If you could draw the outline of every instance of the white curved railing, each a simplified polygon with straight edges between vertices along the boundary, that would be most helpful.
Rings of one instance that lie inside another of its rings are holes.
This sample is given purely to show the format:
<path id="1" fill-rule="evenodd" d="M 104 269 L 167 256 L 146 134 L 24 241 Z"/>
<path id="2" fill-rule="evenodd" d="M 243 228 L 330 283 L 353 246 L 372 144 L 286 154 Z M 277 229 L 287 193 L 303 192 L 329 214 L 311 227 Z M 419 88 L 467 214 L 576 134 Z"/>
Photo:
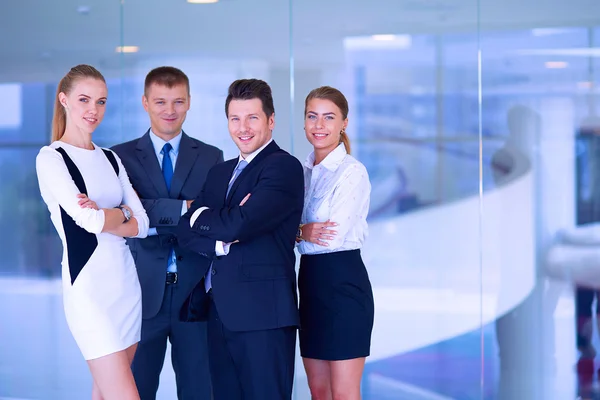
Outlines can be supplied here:
<path id="1" fill-rule="evenodd" d="M 402 215 L 391 219 L 372 222 L 370 226 L 370 236 L 363 253 L 371 278 L 375 296 L 376 316 L 372 344 L 372 361 L 413 350 L 478 329 L 484 324 L 491 322 L 520 304 L 532 291 L 535 281 L 535 257 L 533 204 L 534 196 L 533 173 L 529 168 L 505 184 L 484 193 L 481 200 L 476 196 Z"/>

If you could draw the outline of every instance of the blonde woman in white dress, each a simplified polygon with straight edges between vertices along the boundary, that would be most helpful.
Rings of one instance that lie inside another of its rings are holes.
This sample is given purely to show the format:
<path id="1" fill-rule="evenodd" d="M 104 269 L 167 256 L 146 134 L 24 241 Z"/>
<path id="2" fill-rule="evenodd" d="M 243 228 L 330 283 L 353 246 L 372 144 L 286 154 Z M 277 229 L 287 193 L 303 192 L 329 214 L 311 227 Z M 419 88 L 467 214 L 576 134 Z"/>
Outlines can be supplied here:
<path id="1" fill-rule="evenodd" d="M 92 142 L 92 134 L 103 118 L 107 99 L 107 87 L 103 77 L 93 66 L 79 65 L 70 70 L 58 85 L 52 128 L 52 143 L 42 148 L 37 156 L 36 165 L 41 194 L 51 214 L 51 219 L 63 243 L 62 273 L 64 306 L 67 323 L 74 338 L 89 366 L 93 379 L 92 400 L 127 400 L 140 399 L 130 368 L 141 333 L 141 291 L 133 259 L 124 237 L 147 237 L 149 220 L 119 158 L 109 150 L 103 149 Z"/>

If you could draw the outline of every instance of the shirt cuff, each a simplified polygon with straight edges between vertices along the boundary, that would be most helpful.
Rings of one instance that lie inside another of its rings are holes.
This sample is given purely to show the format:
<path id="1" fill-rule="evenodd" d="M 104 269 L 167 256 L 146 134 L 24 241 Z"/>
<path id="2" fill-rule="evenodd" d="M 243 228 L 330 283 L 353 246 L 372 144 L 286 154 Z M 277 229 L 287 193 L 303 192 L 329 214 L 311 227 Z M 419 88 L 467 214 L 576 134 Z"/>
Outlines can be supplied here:
<path id="1" fill-rule="evenodd" d="M 149 228 L 148 232 L 148 236 L 153 236 L 158 235 L 157 230 L 157 228 L 153 227 L 154 228 Z"/>
<path id="2" fill-rule="evenodd" d="M 224 243 L 221 241 L 216 241 L 215 247 L 215 251 L 217 256 L 223 256 L 228 255 L 230 246 L 232 244 L 228 243 Z"/>
<path id="3" fill-rule="evenodd" d="M 192 229 L 195 222 L 202 212 L 208 209 L 208 207 L 201 207 L 193 213 L 190 219 L 190 226 Z"/>
<path id="4" fill-rule="evenodd" d="M 183 200 L 182 206 L 181 215 L 182 216 L 188 211 L 187 202 L 186 200 Z"/>

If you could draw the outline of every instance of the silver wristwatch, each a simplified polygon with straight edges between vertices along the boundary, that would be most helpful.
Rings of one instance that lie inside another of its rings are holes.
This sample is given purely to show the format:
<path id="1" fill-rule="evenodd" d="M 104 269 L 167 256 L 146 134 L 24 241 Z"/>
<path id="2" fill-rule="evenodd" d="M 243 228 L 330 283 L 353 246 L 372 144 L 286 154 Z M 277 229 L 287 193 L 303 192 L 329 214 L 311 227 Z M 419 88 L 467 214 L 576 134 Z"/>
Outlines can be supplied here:
<path id="1" fill-rule="evenodd" d="M 131 219 L 132 215 L 130 211 L 125 207 L 121 205 L 121 206 L 117 207 L 123 212 L 124 218 L 123 224 L 129 221 Z"/>

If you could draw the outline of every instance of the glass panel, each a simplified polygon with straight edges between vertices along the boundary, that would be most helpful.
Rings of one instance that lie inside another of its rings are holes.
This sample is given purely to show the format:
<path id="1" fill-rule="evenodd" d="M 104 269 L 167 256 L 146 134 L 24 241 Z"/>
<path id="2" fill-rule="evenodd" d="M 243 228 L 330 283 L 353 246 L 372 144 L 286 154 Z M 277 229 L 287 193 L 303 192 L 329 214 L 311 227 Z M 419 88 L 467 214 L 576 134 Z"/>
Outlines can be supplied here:
<path id="1" fill-rule="evenodd" d="M 596 253 L 597 242 L 589 228 L 597 221 L 594 176 L 598 128 L 597 111 L 593 104 L 598 68 L 594 59 L 597 47 L 593 40 L 596 29 L 586 28 L 583 22 L 567 23 L 600 17 L 600 8 L 570 5 L 567 12 L 557 3 L 549 10 L 538 10 L 537 3 L 524 1 L 510 12 L 527 18 L 526 27 L 516 29 L 502 22 L 492 4 L 482 5 L 483 30 L 480 37 L 482 60 L 483 145 L 483 168 L 492 171 L 492 179 L 483 183 L 482 207 L 483 211 L 483 308 L 495 316 L 483 328 L 486 352 L 485 367 L 498 372 L 493 381 L 497 399 L 535 398 L 541 399 L 594 398 L 594 359 L 596 313 L 592 306 L 596 292 L 582 286 L 600 287 L 595 280 L 600 276 L 596 260 L 584 257 Z"/>
<path id="2" fill-rule="evenodd" d="M 369 237 L 362 254 L 369 273 L 375 296 L 375 323 L 370 356 L 367 360 L 363 382 L 363 399 L 396 399 L 479 398 L 481 377 L 481 328 L 479 224 L 479 138 L 477 40 L 476 27 L 462 20 L 477 21 L 477 2 L 462 3 L 460 29 L 469 33 L 450 33 L 436 27 L 416 28 L 459 6 L 413 2 L 394 3 L 376 0 L 366 3 L 331 1 L 319 8 L 318 15 L 330 15 L 330 23 L 322 29 L 310 29 L 317 11 L 299 6 L 293 17 L 295 74 L 294 153 L 302 161 L 312 149 L 302 132 L 305 97 L 310 90 L 322 85 L 335 86 L 346 95 L 350 107 L 348 133 L 352 142 L 353 155 L 367 167 L 372 185 L 371 206 L 369 217 Z M 305 370 L 299 364 L 296 383 L 297 399 L 310 399 Z M 491 171 L 487 166 L 483 173 L 487 182 L 491 179 Z M 339 27 L 339 21 L 353 21 L 350 27 Z"/>
<path id="3" fill-rule="evenodd" d="M 0 265 L 0 318 L 3 322 L 0 331 L 0 398 L 82 399 L 90 397 L 92 383 L 89 371 L 65 323 L 60 282 L 61 244 L 40 196 L 35 170 L 35 158 L 40 148 L 49 142 L 54 97 L 58 80 L 75 64 L 86 63 L 96 66 L 106 78 L 110 95 L 104 120 L 94 134 L 94 141 L 101 146 L 109 146 L 139 137 L 149 129 L 148 117 L 141 104 L 145 76 L 153 67 L 172 64 L 187 73 L 191 82 L 192 105 L 184 126 L 186 133 L 224 150 L 226 159 L 239 155 L 228 134 L 224 106 L 228 86 L 233 80 L 244 77 L 264 78 L 273 88 L 277 121 L 274 138 L 283 149 L 291 150 L 290 113 L 290 75 L 289 2 L 270 0 L 258 4 L 223 1 L 217 4 L 202 4 L 134 0 L 90 5 L 20 3 L 5 9 L 0 16 L 0 26 L 20 41 L 0 41 L 0 99 L 4 99 L 0 119 L 0 166 L 4 168 L 0 199 L 0 223 L 7 228 L 2 234 L 0 249 L 4 261 Z M 168 350 L 158 395 L 158 399 L 171 399 L 176 395 L 174 375 Z"/>
<path id="4" fill-rule="evenodd" d="M 120 88 L 120 56 L 115 50 L 120 44 L 120 26 L 112 21 L 119 21 L 121 10 L 119 2 L 91 7 L 64 3 L 48 5 L 26 2 L 3 9 L 0 26 L 20 41 L 6 40 L 0 43 L 0 100 L 3 111 L 0 117 L 0 166 L 4 172 L 0 190 L 0 225 L 4 227 L 0 248 L 4 260 L 0 265 L 0 317 L 3 321 L 0 334 L 0 398 L 33 398 L 58 399 L 90 397 L 92 382 L 89 370 L 66 325 L 62 300 L 60 279 L 62 246 L 40 195 L 35 168 L 35 159 L 41 147 L 49 143 L 53 108 L 58 81 L 74 65 L 86 63 L 96 66 L 104 73 L 108 83 L 110 103 L 103 123 L 95 135 L 100 143 L 108 132 L 121 130 L 121 108 L 116 95 Z"/>

